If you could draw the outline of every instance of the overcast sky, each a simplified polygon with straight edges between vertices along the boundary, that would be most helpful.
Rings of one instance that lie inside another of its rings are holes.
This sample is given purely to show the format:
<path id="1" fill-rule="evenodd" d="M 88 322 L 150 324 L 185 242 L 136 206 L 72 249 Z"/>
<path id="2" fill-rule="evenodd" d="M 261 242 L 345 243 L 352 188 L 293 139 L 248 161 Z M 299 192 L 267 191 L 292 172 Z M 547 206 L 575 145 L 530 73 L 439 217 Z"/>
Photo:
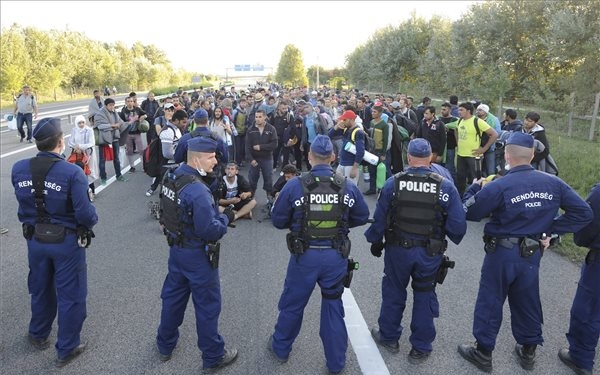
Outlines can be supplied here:
<path id="1" fill-rule="evenodd" d="M 105 42 L 121 41 L 130 47 L 136 40 L 146 45 L 152 44 L 164 51 L 174 67 L 207 74 L 225 74 L 225 70 L 241 64 L 263 65 L 267 71 L 271 67 L 275 69 L 284 48 L 287 44 L 293 44 L 301 51 L 306 67 L 317 64 L 325 68 L 342 67 L 345 63 L 345 57 L 359 45 L 365 43 L 375 31 L 388 25 L 396 25 L 409 18 L 414 10 L 418 16 L 428 19 L 433 15 L 444 16 L 452 20 L 459 19 L 475 1 L 225 1 L 42 1 L 10 1 L 0 0 L 0 25 L 4 29 L 15 23 L 43 30 L 57 29 L 83 32 L 89 39 Z"/>

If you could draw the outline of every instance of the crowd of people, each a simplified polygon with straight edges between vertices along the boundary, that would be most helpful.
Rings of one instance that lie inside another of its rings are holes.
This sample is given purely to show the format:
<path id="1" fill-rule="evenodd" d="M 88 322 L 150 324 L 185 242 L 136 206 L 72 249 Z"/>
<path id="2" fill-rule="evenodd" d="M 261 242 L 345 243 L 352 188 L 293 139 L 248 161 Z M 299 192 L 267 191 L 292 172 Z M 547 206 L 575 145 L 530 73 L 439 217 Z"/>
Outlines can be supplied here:
<path id="1" fill-rule="evenodd" d="M 70 323 L 59 326 L 57 367 L 65 365 L 84 351 L 79 335 L 85 315 L 66 307 L 75 302 L 85 310 L 85 294 L 72 301 L 73 277 L 39 266 L 46 261 L 64 267 L 46 251 L 49 243 L 65 252 L 71 262 L 85 262 L 82 238 L 89 241 L 97 217 L 92 205 L 95 179 L 107 183 L 106 161 L 113 160 L 116 180 L 125 182 L 118 153 L 125 146 L 131 173 L 137 173 L 135 159 L 143 154 L 142 134 L 161 145 L 160 171 L 145 194 L 150 198 L 160 185 L 161 224 L 169 246 L 169 270 L 162 289 L 162 312 L 156 342 L 161 362 L 171 360 L 189 296 L 193 295 L 198 341 L 205 369 L 210 372 L 232 364 L 238 356 L 237 348 L 227 347 L 217 329 L 221 303 L 219 280 L 220 240 L 234 221 L 251 217 L 261 176 L 274 227 L 287 230 L 286 242 L 290 257 L 274 330 L 267 340 L 269 353 L 280 363 L 287 362 L 301 327 L 303 311 L 316 285 L 321 288 L 321 334 L 328 371 L 334 375 L 345 370 L 348 340 L 341 297 L 351 280 L 350 229 L 366 224 L 370 215 L 365 196 L 378 194 L 372 222 L 364 234 L 374 257 L 384 256 L 381 307 L 377 326 L 370 328 L 372 339 L 384 349 L 397 354 L 409 282 L 413 292 L 409 361 L 418 365 L 430 358 L 436 334 L 434 319 L 440 315 L 435 289 L 453 264 L 446 255 L 447 239 L 459 245 L 467 229 L 466 221 L 490 218 L 484 227 L 484 261 L 473 321 L 474 344 L 458 345 L 460 355 L 483 371 L 492 371 L 492 356 L 507 296 L 512 315 L 512 328 L 518 362 L 526 371 L 534 368 L 537 345 L 543 344 L 539 276 L 540 260 L 553 235 L 574 232 L 577 243 L 590 248 L 572 310 L 568 349 L 560 349 L 558 357 L 578 374 L 591 374 L 600 325 L 594 323 L 600 316 L 595 303 L 600 296 L 595 269 L 600 249 L 600 210 L 597 187 L 585 201 L 558 177 L 540 171 L 549 158 L 549 146 L 538 113 L 529 112 L 522 123 L 510 108 L 500 122 L 485 103 L 462 102 L 454 95 L 437 110 L 426 96 L 416 108 L 410 95 L 370 95 L 358 91 L 289 89 L 273 84 L 246 92 L 232 88 L 180 91 L 159 103 L 151 91 L 140 105 L 133 91 L 119 112 L 112 97 L 104 99 L 95 91 L 87 118 L 77 116 L 67 150 L 60 127 L 54 119 L 42 119 L 31 133 L 40 152 L 32 165 L 24 160 L 13 166 L 12 179 L 19 205 L 19 219 L 31 229 L 24 231 L 30 254 L 32 309 L 29 342 L 36 348 L 45 350 L 56 311 Z M 44 196 L 40 179 L 66 185 Z M 48 297 L 52 278 L 61 280 L 57 301 Z M 51 165 L 41 172 L 35 163 Z M 369 188 L 360 192 L 361 179 Z M 60 154 L 69 155 L 74 168 Z M 71 206 L 65 204 L 66 199 L 78 200 Z M 272 177 L 281 171 L 275 184 Z"/>

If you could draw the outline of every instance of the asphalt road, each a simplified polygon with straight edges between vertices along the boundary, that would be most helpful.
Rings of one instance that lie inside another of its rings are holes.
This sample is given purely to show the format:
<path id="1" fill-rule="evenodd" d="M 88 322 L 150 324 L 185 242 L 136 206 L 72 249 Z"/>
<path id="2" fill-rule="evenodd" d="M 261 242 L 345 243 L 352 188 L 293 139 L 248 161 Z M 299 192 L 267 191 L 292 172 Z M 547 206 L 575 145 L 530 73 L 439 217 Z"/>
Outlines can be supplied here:
<path id="1" fill-rule="evenodd" d="M 167 269 L 168 247 L 155 219 L 148 214 L 148 202 L 158 197 L 147 198 L 144 194 L 151 181 L 144 173 L 126 174 L 130 181 L 111 183 L 99 193 L 95 204 L 100 220 L 95 229 L 96 237 L 87 252 L 88 274 L 87 318 L 81 336 L 89 345 L 85 354 L 61 370 L 54 368 L 55 349 L 37 352 L 26 341 L 30 310 L 27 288 L 27 250 L 16 214 L 17 206 L 10 180 L 11 167 L 16 160 L 36 155 L 33 145 L 20 144 L 14 132 L 0 132 L 1 161 L 1 204 L 0 225 L 10 231 L 0 237 L 0 370 L 2 374 L 185 374 L 201 372 L 200 352 L 197 348 L 193 307 L 189 303 L 178 346 L 171 360 L 165 364 L 158 360 L 155 342 L 161 307 L 160 292 Z M 241 354 L 236 363 L 220 372 L 224 374 L 325 374 L 326 370 L 319 330 L 320 291 L 316 289 L 305 311 L 303 326 L 288 363 L 281 365 L 272 359 L 265 347 L 277 317 L 277 305 L 282 288 L 289 255 L 285 246 L 285 231 L 276 230 L 264 216 L 265 194 L 259 191 L 253 220 L 241 220 L 222 240 L 220 274 L 223 305 L 220 320 L 220 330 L 228 346 L 236 346 Z M 438 331 L 431 359 L 419 366 L 410 365 L 408 361 L 412 293 L 410 292 L 403 322 L 405 329 L 400 341 L 400 353 L 395 355 L 374 347 L 367 328 L 376 324 L 380 306 L 383 259 L 372 257 L 363 235 L 367 227 L 356 228 L 351 233 L 353 257 L 360 262 L 360 269 L 355 273 L 351 289 L 346 289 L 344 297 L 351 340 L 347 355 L 346 374 L 479 374 L 479 370 L 462 359 L 456 351 L 457 344 L 474 341 L 471 332 L 473 312 L 483 254 L 481 239 L 483 223 L 472 223 L 460 246 L 451 245 L 447 253 L 456 263 L 455 269 L 450 271 L 444 284 L 437 288 L 440 304 L 440 318 L 435 321 Z M 545 321 L 544 329 L 545 345 L 539 348 L 537 364 L 531 374 L 571 374 L 557 357 L 558 348 L 565 346 L 569 312 L 579 273 L 579 267 L 548 250 L 543 257 L 540 284 Z M 510 330 L 510 313 L 507 304 L 494 356 L 494 374 L 526 374 L 516 362 L 513 339 Z M 72 127 L 63 120 L 63 129 L 67 135 Z M 373 210 L 376 198 L 370 195 L 367 200 Z M 50 337 L 56 339 L 56 325 Z M 114 173 L 107 165 L 109 176 Z M 356 308 L 349 305 L 356 300 Z"/>

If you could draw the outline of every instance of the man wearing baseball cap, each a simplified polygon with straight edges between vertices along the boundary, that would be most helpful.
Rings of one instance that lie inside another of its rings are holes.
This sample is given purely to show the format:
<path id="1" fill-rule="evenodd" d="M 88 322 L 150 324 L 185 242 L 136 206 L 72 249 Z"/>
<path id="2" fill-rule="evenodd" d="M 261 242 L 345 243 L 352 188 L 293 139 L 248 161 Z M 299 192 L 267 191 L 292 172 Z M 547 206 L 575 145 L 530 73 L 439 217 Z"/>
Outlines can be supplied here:
<path id="1" fill-rule="evenodd" d="M 339 118 L 336 125 L 330 129 L 328 134 L 330 138 L 338 136 L 342 136 L 342 148 L 339 157 L 339 164 L 337 168 L 337 172 L 350 179 L 358 186 L 359 177 L 359 167 L 363 158 L 365 150 L 365 141 L 364 132 L 360 129 L 356 130 L 358 126 L 355 123 L 357 116 L 355 112 L 350 110 L 345 110 Z M 353 143 L 356 148 L 356 154 L 353 154 L 344 148 L 348 142 Z M 352 142 L 352 134 L 356 129 L 354 140 Z"/>

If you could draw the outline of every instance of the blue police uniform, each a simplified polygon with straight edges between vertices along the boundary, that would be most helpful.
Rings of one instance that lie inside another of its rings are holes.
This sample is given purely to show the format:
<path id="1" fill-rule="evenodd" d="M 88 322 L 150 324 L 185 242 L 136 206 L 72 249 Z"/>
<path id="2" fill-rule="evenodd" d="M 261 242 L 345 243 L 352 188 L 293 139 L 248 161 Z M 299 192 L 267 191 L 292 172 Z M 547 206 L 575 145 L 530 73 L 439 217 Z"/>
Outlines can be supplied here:
<path id="1" fill-rule="evenodd" d="M 401 246 L 399 242 L 385 243 L 384 274 L 382 281 L 382 302 L 379 319 L 379 340 L 395 348 L 403 330 L 401 322 L 406 303 L 408 280 L 412 277 L 413 297 L 413 306 L 410 341 L 414 349 L 421 353 L 430 353 L 436 333 L 433 319 L 439 316 L 439 305 L 433 284 L 442 261 L 443 254 L 429 255 L 425 246 L 426 236 L 401 231 L 394 234 L 396 238 L 419 242 L 416 246 Z M 434 234 L 434 238 L 443 239 L 447 235 L 450 240 L 457 244 L 461 241 L 466 231 L 466 220 L 459 194 L 451 180 L 443 178 L 441 182 L 438 197 L 438 203 L 441 210 L 436 214 L 443 225 L 436 230 L 440 232 Z M 372 224 L 365 233 L 367 241 L 374 244 L 383 242 L 384 235 L 388 227 L 388 218 L 394 197 L 394 175 L 385 182 L 378 198 Z M 422 176 L 433 172 L 432 167 L 409 167 L 404 173 Z"/>
<path id="2" fill-rule="evenodd" d="M 508 296 L 511 313 L 511 323 L 513 335 L 518 345 L 533 347 L 529 362 L 532 368 L 535 354 L 535 346 L 543 343 L 542 330 L 542 309 L 539 294 L 539 268 L 542 251 L 535 251 L 529 256 L 522 256 L 519 243 L 526 237 L 537 241 L 543 234 L 575 232 L 585 226 L 592 218 L 591 210 L 572 188 L 557 177 L 535 170 L 529 165 L 519 165 L 510 169 L 506 175 L 483 186 L 472 184 L 463 198 L 467 210 L 467 220 L 478 221 L 491 215 L 484 228 L 484 234 L 495 239 L 495 249 L 488 249 L 482 266 L 480 284 L 474 312 L 473 334 L 477 341 L 478 350 L 490 355 L 495 346 L 497 334 L 501 325 L 504 302 Z M 523 133 L 514 133 L 506 143 L 533 149 L 533 139 Z M 564 209 L 564 214 L 556 217 L 559 208 Z M 491 369 L 491 356 L 488 363 Z"/>
<path id="3" fill-rule="evenodd" d="M 344 321 L 344 311 L 341 296 L 343 292 L 343 281 L 347 273 L 347 261 L 340 252 L 332 248 L 332 240 L 311 240 L 303 255 L 291 255 L 288 264 L 287 273 L 282 294 L 278 305 L 279 315 L 272 338 L 272 349 L 279 359 L 287 360 L 292 348 L 293 343 L 298 335 L 301 327 L 304 309 L 317 282 L 320 287 L 323 298 L 321 303 L 320 334 L 323 343 L 327 368 L 334 372 L 341 371 L 345 366 L 345 358 L 348 337 Z M 304 195 L 301 177 L 295 177 L 286 183 L 274 204 L 271 217 L 274 226 L 280 229 L 289 228 L 293 233 L 300 230 L 300 222 L 305 212 L 300 208 Z M 347 179 L 342 201 L 348 208 L 342 219 L 347 224 L 347 228 L 340 228 L 340 234 L 347 235 L 349 228 L 365 224 L 369 216 L 368 207 L 356 185 Z M 324 146 L 327 152 L 317 152 L 325 156 L 333 152 L 333 147 L 328 137 L 319 134 L 311 144 L 311 152 Z M 316 177 L 329 177 L 335 175 L 330 165 L 318 164 L 313 166 L 310 173 Z"/>
<path id="4" fill-rule="evenodd" d="M 58 159 L 51 167 L 45 179 L 44 198 L 46 212 L 50 219 L 50 223 L 67 228 L 65 239 L 60 243 L 40 243 L 34 236 L 27 240 L 29 268 L 28 285 L 31 296 L 31 305 L 32 315 L 29 327 L 29 336 L 38 341 L 47 340 L 58 311 L 58 330 L 57 341 L 55 345 L 59 359 L 65 358 L 81 344 L 80 333 L 86 316 L 87 274 L 86 254 L 85 248 L 78 246 L 77 228 L 84 227 L 91 230 L 98 220 L 95 209 L 89 200 L 87 178 L 79 166 L 66 162 L 61 155 L 51 152 L 39 152 L 36 157 Z M 19 204 L 18 217 L 23 224 L 34 226 L 38 220 L 38 212 L 35 205 L 30 159 L 15 162 L 12 171 L 12 181 Z M 38 140 L 61 133 L 59 119 L 41 119 L 32 136 Z"/>
<path id="5" fill-rule="evenodd" d="M 163 285 L 161 296 L 163 302 L 160 325 L 158 329 L 157 344 L 160 354 L 170 356 L 176 345 L 179 337 L 178 327 L 182 324 L 187 304 L 191 293 L 196 315 L 197 345 L 202 352 L 203 368 L 215 367 L 225 355 L 224 341 L 218 331 L 218 322 L 221 306 L 220 282 L 218 268 L 212 268 L 205 250 L 207 243 L 221 239 L 227 231 L 228 220 L 226 215 L 219 213 L 209 188 L 203 182 L 190 183 L 179 192 L 180 219 L 183 224 L 183 243 L 171 245 L 168 263 L 168 272 Z M 201 178 L 198 171 L 187 164 L 183 164 L 174 171 L 175 176 L 192 175 Z"/>
<path id="6" fill-rule="evenodd" d="M 592 209 L 594 216 L 592 222 L 582 229 L 574 234 L 574 241 L 576 245 L 589 248 L 589 252 L 582 265 L 581 274 L 570 314 L 570 323 L 569 330 L 566 336 L 569 343 L 568 353 L 571 359 L 578 367 L 592 371 L 600 330 L 600 207 L 600 183 L 595 185 L 586 200 Z"/>
<path id="7" fill-rule="evenodd" d="M 181 163 L 185 161 L 187 157 L 188 145 L 188 141 L 192 138 L 191 133 L 186 133 L 180 138 L 174 153 L 174 159 L 175 163 Z M 222 165 L 226 165 L 228 162 L 228 155 L 227 148 L 224 141 L 220 139 L 217 145 L 217 151 L 224 157 L 218 162 Z M 201 135 L 210 136 L 211 132 L 210 128 L 202 127 L 198 127 L 193 131 L 197 131 Z"/>

